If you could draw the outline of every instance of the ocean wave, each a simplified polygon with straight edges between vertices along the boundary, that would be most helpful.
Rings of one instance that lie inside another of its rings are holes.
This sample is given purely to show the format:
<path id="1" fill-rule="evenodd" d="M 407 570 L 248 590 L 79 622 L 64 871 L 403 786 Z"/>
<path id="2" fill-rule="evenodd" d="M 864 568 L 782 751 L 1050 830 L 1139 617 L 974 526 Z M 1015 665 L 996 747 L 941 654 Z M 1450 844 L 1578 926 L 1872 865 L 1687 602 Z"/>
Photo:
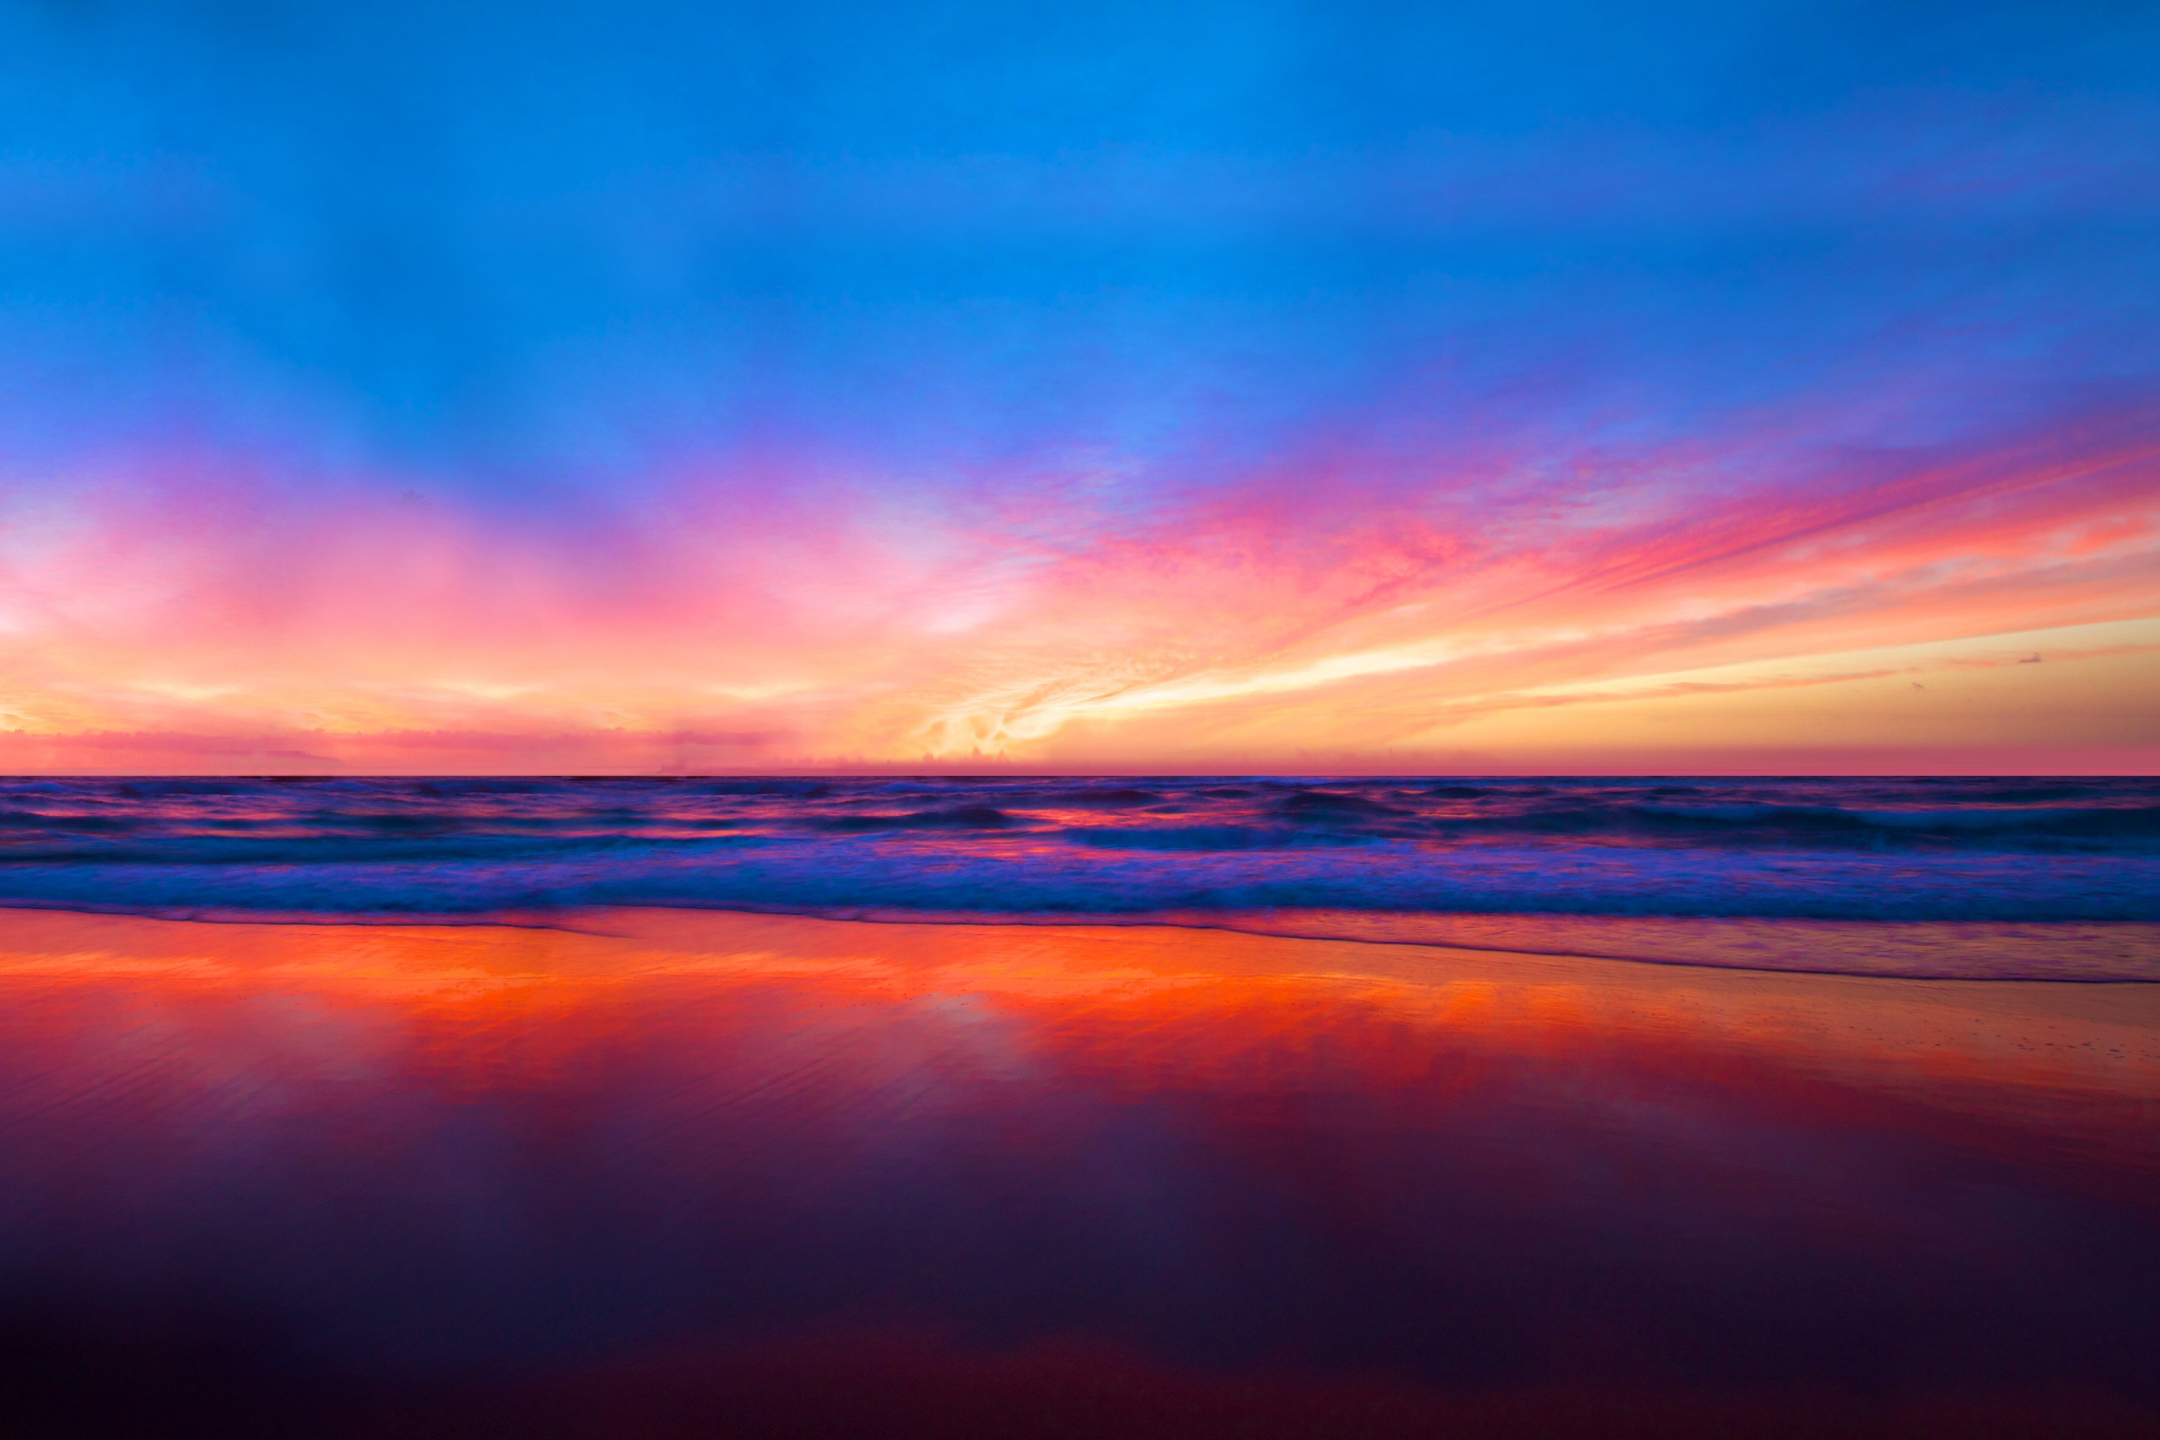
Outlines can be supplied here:
<path id="1" fill-rule="evenodd" d="M 371 847 L 366 857 L 303 847 L 265 850 L 233 844 L 159 858 L 45 858 L 0 865 L 0 899 L 17 903 L 104 901 L 275 910 L 433 913 L 558 905 L 779 903 L 802 909 L 866 906 L 983 912 L 1121 914 L 1290 907 L 1414 911 L 1913 919 L 2160 920 L 2160 860 L 1936 856 L 1882 864 L 1843 856 L 1511 848 L 1450 852 L 1405 845 L 1239 850 L 1190 846 L 1164 851 L 1075 846 L 901 844 L 881 835 L 808 842 L 764 839 L 641 843 L 629 840 L 491 846 L 476 842 Z"/>
<path id="2" fill-rule="evenodd" d="M 1003 777 L 965 780 L 891 779 L 0 780 L 0 904 L 231 914 L 448 915 L 621 904 L 1042 917 L 1298 912 L 1738 917 L 1895 922 L 2160 922 L 2160 783 L 2149 780 L 1520 780 Z"/>

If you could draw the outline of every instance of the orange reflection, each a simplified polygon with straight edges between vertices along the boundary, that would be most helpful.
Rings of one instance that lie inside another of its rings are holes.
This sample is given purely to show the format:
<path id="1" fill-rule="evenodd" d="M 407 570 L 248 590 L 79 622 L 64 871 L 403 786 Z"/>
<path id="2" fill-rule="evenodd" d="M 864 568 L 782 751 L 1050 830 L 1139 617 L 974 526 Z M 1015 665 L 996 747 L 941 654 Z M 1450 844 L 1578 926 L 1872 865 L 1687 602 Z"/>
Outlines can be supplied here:
<path id="1" fill-rule="evenodd" d="M 222 925 L 15 911 L 0 943 L 0 1150 L 12 1233 L 30 1237 L 40 1286 L 124 1308 L 152 1295 L 251 1316 L 349 1367 L 448 1373 L 770 1345 L 798 1335 L 906 1331 L 993 1356 L 1072 1338 L 1152 1366 L 1391 1376 L 1390 1386 L 1656 1388 L 1667 1394 L 1878 1386 L 1962 1394 L 2002 1386 L 2141 1395 L 2160 1235 L 2160 987 L 1828 978 L 1162 928 L 885 925 L 619 909 L 531 927 Z"/>
<path id="2" fill-rule="evenodd" d="M 1187 928 L 867 924 L 727 913 L 618 909 L 535 926 L 215 925 L 53 912 L 8 911 L 0 944 L 0 982 L 13 998 L 12 1030 L 46 1007 L 115 1006 L 224 1030 L 275 997 L 281 1026 L 330 1026 L 454 1070 L 496 1067 L 494 1083 L 516 1088 L 583 1049 L 631 1039 L 690 1012 L 815 1044 L 789 1028 L 873 1023 L 941 1034 L 945 1049 L 988 1017 L 1002 1021 L 1022 1052 L 1128 1087 L 1231 1089 L 1285 1078 L 1367 1091 L 1421 1086 L 1438 1078 L 1435 1056 L 1487 1055 L 1746 1086 L 1762 1100 L 1831 1105 L 1838 1095 L 1967 1115 L 2059 1148 L 2080 1136 L 2126 1162 L 2160 1155 L 2152 1124 L 2160 1098 L 2160 985 L 1928 981 L 1812 976 L 1266 936 Z M 1583 917 L 1560 917 L 1554 944 L 1582 939 Z"/>

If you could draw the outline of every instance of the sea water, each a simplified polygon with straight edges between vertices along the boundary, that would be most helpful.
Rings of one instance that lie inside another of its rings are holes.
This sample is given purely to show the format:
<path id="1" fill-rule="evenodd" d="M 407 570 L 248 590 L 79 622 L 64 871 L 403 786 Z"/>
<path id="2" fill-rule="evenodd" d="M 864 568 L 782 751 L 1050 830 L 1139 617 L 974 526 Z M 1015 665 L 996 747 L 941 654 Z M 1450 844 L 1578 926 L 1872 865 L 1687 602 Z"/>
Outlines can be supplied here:
<path id="1" fill-rule="evenodd" d="M 856 778 L 22 779 L 0 782 L 0 903 L 213 918 L 364 919 L 520 915 L 606 905 L 744 909 L 835 917 L 1028 921 L 1170 921 L 1327 938 L 1391 939 L 1768 968 L 1980 978 L 2160 979 L 2160 779 L 1701 779 L 860 777 Z"/>

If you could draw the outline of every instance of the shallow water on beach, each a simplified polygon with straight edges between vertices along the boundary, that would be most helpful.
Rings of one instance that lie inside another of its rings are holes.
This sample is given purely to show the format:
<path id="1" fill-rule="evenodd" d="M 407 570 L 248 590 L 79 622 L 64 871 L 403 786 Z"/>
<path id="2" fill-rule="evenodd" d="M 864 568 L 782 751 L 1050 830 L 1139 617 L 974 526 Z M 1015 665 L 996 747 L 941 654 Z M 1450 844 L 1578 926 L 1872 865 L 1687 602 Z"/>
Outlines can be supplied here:
<path id="1" fill-rule="evenodd" d="M 1969 1433 L 2137 1433 L 2160 1417 L 2153 1294 L 2160 1293 L 2160 986 L 1858 978 L 1635 963 L 1558 954 L 1587 933 L 1572 919 L 1520 953 L 1173 928 L 879 924 L 716 912 L 603 908 L 538 926 L 216 924 L 20 910 L 0 922 L 0 1319 L 19 1433 L 56 1414 L 115 1433 L 467 1433 L 484 1422 L 532 1434 L 1403 1433 Z"/>

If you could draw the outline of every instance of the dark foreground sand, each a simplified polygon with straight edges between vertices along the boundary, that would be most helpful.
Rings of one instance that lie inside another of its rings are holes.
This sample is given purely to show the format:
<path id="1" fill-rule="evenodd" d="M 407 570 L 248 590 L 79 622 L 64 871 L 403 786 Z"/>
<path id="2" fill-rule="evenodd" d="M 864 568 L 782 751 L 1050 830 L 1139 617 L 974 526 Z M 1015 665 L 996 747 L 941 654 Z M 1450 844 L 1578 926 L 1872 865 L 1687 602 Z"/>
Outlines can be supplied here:
<path id="1" fill-rule="evenodd" d="M 2160 986 L 1851 979 L 1171 929 L 881 925 L 673 911 L 605 911 L 554 928 L 217 925 L 33 912 L 0 915 L 0 1426 L 9 1434 L 1023 1435 L 2160 1434 Z"/>

